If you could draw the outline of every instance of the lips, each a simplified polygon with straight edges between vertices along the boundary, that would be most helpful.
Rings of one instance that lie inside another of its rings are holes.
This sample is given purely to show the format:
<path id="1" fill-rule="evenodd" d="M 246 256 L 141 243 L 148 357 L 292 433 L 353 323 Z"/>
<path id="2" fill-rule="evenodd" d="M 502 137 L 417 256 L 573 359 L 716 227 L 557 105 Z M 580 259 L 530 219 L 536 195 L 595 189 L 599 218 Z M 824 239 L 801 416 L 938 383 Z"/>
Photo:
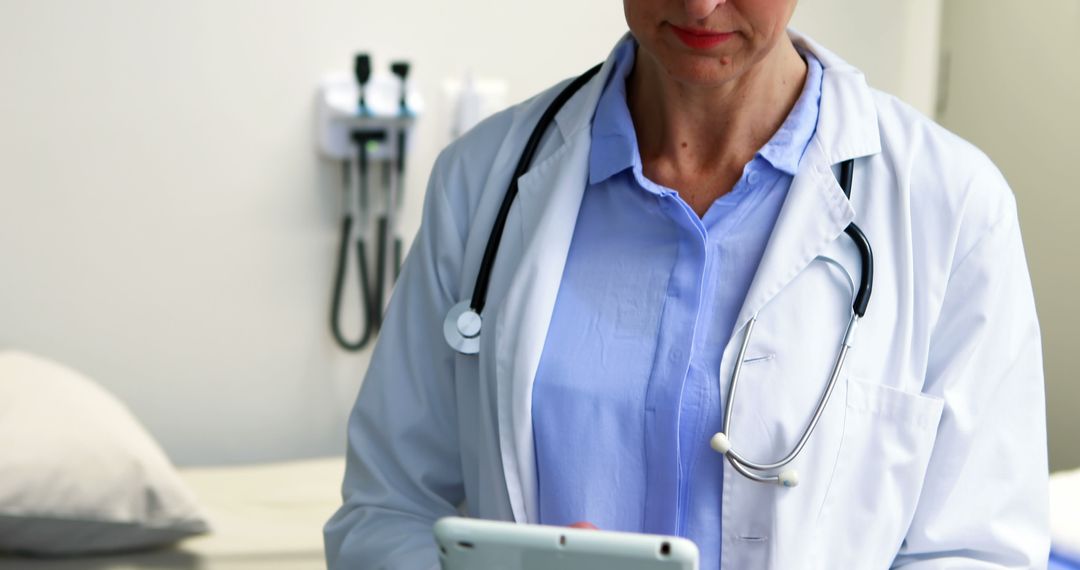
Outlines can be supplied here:
<path id="1" fill-rule="evenodd" d="M 706 30 L 687 28 L 671 25 L 672 29 L 681 42 L 692 49 L 699 50 L 707 50 L 723 43 L 735 35 L 733 32 L 719 32 Z"/>

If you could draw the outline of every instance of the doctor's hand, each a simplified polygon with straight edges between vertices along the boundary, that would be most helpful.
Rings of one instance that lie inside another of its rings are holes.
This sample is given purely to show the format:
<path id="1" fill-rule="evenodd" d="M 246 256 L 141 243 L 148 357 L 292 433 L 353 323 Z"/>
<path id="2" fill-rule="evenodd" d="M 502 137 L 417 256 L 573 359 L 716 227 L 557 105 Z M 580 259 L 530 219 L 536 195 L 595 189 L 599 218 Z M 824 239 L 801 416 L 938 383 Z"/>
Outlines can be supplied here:
<path id="1" fill-rule="evenodd" d="M 568 525 L 569 528 L 573 528 L 594 530 L 598 530 L 598 527 L 591 523 L 583 521 L 579 521 Z"/>

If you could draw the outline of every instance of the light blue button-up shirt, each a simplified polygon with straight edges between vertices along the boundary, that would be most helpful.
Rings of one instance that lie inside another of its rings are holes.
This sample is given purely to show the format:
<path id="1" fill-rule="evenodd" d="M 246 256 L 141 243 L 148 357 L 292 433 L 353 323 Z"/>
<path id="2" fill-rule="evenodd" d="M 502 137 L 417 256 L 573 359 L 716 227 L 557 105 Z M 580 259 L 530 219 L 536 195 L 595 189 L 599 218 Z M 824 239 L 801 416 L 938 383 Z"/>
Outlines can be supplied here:
<path id="1" fill-rule="evenodd" d="M 711 450 L 708 439 L 721 428 L 720 360 L 800 160 L 817 126 L 821 85 L 822 65 L 807 52 L 808 73 L 801 95 L 781 127 L 747 165 L 733 190 L 715 201 L 701 219 L 675 192 L 644 177 L 635 131 L 626 101 L 626 80 L 634 64 L 636 45 L 630 38 L 617 48 L 615 67 L 599 101 L 593 121 L 588 185 L 583 200 L 533 389 L 533 421 L 539 488 L 540 522 L 559 525 L 588 520 L 603 529 L 680 535 L 695 541 L 701 552 L 701 568 L 720 568 L 723 457 Z"/>

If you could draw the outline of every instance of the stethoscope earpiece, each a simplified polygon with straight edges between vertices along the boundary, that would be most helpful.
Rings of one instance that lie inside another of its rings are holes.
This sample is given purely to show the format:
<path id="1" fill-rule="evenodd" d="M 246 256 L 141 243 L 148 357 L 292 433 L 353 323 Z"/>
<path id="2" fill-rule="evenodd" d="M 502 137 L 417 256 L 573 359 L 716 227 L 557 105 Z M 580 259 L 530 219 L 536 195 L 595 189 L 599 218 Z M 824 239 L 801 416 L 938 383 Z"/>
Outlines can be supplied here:
<path id="1" fill-rule="evenodd" d="M 710 445 L 713 450 L 723 455 L 727 453 L 731 448 L 731 443 L 727 436 L 721 432 L 717 432 L 710 440 Z"/>
<path id="2" fill-rule="evenodd" d="M 736 462 L 745 469 L 753 469 L 753 467 L 747 465 L 738 459 L 728 454 L 732 447 L 730 440 L 723 432 L 718 432 L 711 437 L 710 442 L 710 447 L 716 452 L 728 457 L 729 461 Z M 757 480 L 762 482 L 775 481 L 779 486 L 787 488 L 796 487 L 799 483 L 799 479 L 798 472 L 793 469 L 783 469 L 774 476 L 761 476 Z"/>
<path id="3" fill-rule="evenodd" d="M 799 479 L 797 471 L 790 469 L 780 471 L 777 475 L 777 483 L 781 486 L 789 488 L 796 487 L 799 483 Z"/>
<path id="4" fill-rule="evenodd" d="M 799 479 L 798 472 L 793 469 L 784 469 L 778 473 L 773 477 L 761 477 L 762 482 L 774 479 L 779 486 L 788 488 L 795 487 L 799 484 Z M 710 442 L 710 446 L 713 450 L 722 455 L 728 456 L 730 461 L 739 461 L 728 454 L 732 447 L 731 443 L 726 434 L 722 432 L 718 432 L 711 437 Z M 754 469 L 740 461 L 738 463 L 745 468 Z"/>

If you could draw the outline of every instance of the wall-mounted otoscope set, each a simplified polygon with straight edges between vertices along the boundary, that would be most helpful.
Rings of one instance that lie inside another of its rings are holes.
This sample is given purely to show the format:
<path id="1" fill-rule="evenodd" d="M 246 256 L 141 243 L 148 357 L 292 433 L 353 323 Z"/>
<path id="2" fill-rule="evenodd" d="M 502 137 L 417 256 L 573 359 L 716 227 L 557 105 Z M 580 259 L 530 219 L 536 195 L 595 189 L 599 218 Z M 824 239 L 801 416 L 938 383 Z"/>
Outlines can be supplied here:
<path id="1" fill-rule="evenodd" d="M 407 81 L 410 69 L 409 63 L 401 61 L 390 64 L 390 74 L 373 73 L 371 57 L 364 53 L 355 55 L 352 75 L 338 74 L 327 76 L 322 82 L 319 100 L 319 148 L 325 157 L 342 162 L 344 207 L 332 295 L 330 323 L 333 336 L 342 348 L 353 351 L 362 349 L 379 329 L 389 289 L 397 278 L 403 253 L 398 224 L 403 196 L 405 166 L 411 131 L 422 106 L 419 95 L 410 89 Z M 359 303 L 362 315 L 360 335 L 350 340 L 342 329 L 342 308 L 348 264 L 354 256 L 358 267 Z M 374 245 L 373 255 L 368 255 L 369 243 Z M 375 185 L 371 179 L 378 170 Z"/>

